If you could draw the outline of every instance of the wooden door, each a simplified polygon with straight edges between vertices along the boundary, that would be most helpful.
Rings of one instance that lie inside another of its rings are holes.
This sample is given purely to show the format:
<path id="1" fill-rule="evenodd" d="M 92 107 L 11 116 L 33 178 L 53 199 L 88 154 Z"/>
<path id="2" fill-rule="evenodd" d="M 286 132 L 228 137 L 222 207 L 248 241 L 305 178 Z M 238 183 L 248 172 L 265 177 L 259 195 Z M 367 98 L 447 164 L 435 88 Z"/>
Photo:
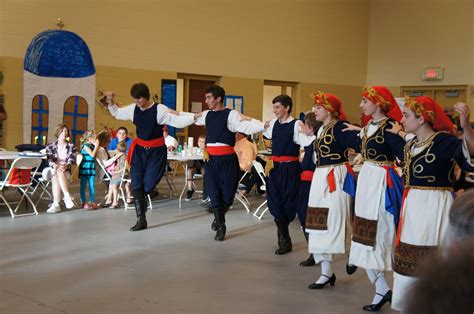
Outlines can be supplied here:
<path id="1" fill-rule="evenodd" d="M 71 132 L 70 139 L 76 146 L 80 146 L 80 140 L 83 134 L 87 130 L 88 122 L 88 104 L 86 100 L 82 97 L 78 96 L 70 96 L 66 101 L 64 105 L 64 114 L 63 123 L 67 125 Z"/>
<path id="2" fill-rule="evenodd" d="M 453 107 L 454 104 L 458 102 L 462 102 L 466 103 L 466 90 L 464 89 L 455 89 L 449 90 L 446 89 L 442 90 L 436 90 L 435 92 L 435 96 L 434 100 L 447 111 L 451 111 Z"/>
<path id="3" fill-rule="evenodd" d="M 31 126 L 31 144 L 37 144 L 46 145 L 48 142 L 48 133 L 49 111 L 49 103 L 48 98 L 44 95 L 35 95 L 32 101 Z"/>
<path id="4" fill-rule="evenodd" d="M 189 91 L 188 104 L 187 111 L 192 112 L 193 104 L 194 102 L 194 107 L 198 106 L 199 107 L 198 103 L 200 103 L 201 111 L 207 110 L 209 109 L 205 102 L 205 91 L 208 86 L 215 84 L 214 81 L 201 80 L 189 79 Z M 197 144 L 197 140 L 200 135 L 205 135 L 206 131 L 204 126 L 196 126 L 194 124 L 188 127 L 188 137 L 193 137 L 194 139 L 195 147 Z"/>

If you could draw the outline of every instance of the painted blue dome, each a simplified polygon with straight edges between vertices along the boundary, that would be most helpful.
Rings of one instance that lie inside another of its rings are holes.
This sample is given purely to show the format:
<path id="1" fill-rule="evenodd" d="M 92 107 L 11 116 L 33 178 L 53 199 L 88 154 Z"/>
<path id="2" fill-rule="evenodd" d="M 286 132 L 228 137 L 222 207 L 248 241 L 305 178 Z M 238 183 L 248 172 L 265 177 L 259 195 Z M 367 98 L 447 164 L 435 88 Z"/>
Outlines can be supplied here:
<path id="1" fill-rule="evenodd" d="M 95 69 L 91 55 L 88 47 L 84 40 L 76 34 L 68 31 L 60 30 L 48 30 L 34 37 L 27 50 L 24 62 L 24 69 L 39 76 L 48 77 L 78 78 L 85 77 L 95 74 Z"/>

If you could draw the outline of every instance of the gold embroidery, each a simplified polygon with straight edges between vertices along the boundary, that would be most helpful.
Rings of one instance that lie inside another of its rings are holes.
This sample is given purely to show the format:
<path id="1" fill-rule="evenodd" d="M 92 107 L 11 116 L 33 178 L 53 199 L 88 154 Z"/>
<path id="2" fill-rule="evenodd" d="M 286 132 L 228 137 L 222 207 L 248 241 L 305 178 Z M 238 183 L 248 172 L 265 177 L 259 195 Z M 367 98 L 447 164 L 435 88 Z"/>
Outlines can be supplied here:
<path id="1" fill-rule="evenodd" d="M 428 183 L 436 182 L 436 176 L 422 176 L 424 169 L 423 165 L 419 164 L 422 160 L 428 164 L 433 163 L 436 159 L 436 155 L 430 153 L 436 136 L 441 132 L 436 132 L 423 141 L 419 142 L 416 142 L 415 139 L 411 140 L 405 147 L 404 152 L 405 158 L 405 162 L 404 171 L 406 179 L 406 186 L 410 185 L 410 171 L 414 177 L 418 179 L 426 179 Z M 420 148 L 425 147 L 423 151 L 419 153 L 416 153 L 416 148 Z"/>
<path id="2" fill-rule="evenodd" d="M 356 216 L 355 215 L 353 226 L 353 231 L 352 240 L 361 244 L 373 247 L 375 246 L 377 230 L 377 226 L 378 220 L 371 220 Z"/>
<path id="3" fill-rule="evenodd" d="M 384 127 L 388 122 L 389 118 L 386 118 L 379 122 L 378 121 L 379 126 L 377 130 L 373 134 L 369 136 L 368 133 L 368 126 L 363 128 L 363 134 L 361 148 L 362 156 L 364 160 L 374 160 L 378 162 L 388 162 L 389 158 L 384 154 L 378 154 L 376 150 L 372 148 L 367 148 L 369 142 L 374 141 L 378 144 L 382 144 L 386 141 L 384 137 L 385 133 Z"/>
<path id="4" fill-rule="evenodd" d="M 402 242 L 395 248 L 395 252 L 393 262 L 393 270 L 401 275 L 413 277 L 419 275 L 420 266 L 424 258 L 431 254 L 436 250 L 437 246 L 425 246 L 413 245 Z"/>
<path id="5" fill-rule="evenodd" d="M 312 207 L 308 207 L 307 211 L 306 228 L 306 229 L 313 230 L 326 230 L 328 229 L 327 222 L 328 218 L 329 208 Z"/>
<path id="6" fill-rule="evenodd" d="M 332 120 L 328 125 L 324 127 L 321 136 L 317 140 L 317 144 L 316 148 L 318 152 L 318 157 L 329 158 L 331 160 L 337 160 L 342 158 L 341 154 L 335 153 L 331 153 L 331 149 L 329 145 L 335 142 L 334 127 L 338 120 Z M 318 158 L 318 164 L 321 160 Z"/>

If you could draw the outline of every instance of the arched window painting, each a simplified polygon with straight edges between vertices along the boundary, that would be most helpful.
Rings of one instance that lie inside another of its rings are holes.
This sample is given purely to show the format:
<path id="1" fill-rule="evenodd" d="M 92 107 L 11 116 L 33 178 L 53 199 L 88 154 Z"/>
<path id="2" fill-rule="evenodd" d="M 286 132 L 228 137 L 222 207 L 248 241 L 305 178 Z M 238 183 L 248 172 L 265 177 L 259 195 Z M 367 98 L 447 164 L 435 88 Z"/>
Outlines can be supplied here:
<path id="1" fill-rule="evenodd" d="M 31 131 L 31 143 L 37 144 L 46 145 L 47 141 L 48 130 L 49 104 L 48 98 L 44 95 L 35 95 L 32 101 Z"/>
<path id="2" fill-rule="evenodd" d="M 64 105 L 64 116 L 63 120 L 65 124 L 70 128 L 71 133 L 70 137 L 72 142 L 76 145 L 80 145 L 80 139 L 85 131 L 87 130 L 88 120 L 88 104 L 86 100 L 82 97 L 78 96 L 70 96 L 66 101 Z"/>

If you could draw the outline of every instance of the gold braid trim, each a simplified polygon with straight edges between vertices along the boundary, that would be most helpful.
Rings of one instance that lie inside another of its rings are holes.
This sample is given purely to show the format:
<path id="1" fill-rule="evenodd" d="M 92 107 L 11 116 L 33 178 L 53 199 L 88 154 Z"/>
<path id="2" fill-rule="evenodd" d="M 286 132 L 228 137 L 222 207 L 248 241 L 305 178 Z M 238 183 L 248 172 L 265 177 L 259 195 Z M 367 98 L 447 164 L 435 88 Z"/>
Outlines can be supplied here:
<path id="1" fill-rule="evenodd" d="M 435 112 L 430 110 L 426 110 L 424 104 L 413 99 L 408 96 L 405 96 L 405 106 L 411 110 L 415 113 L 417 117 L 422 116 L 425 114 L 429 117 L 431 123 L 434 123 L 436 118 L 436 114 Z"/>
<path id="2" fill-rule="evenodd" d="M 324 108 L 334 114 L 334 115 L 336 118 L 339 114 L 339 112 L 335 111 L 335 110 L 330 102 L 328 98 L 323 92 L 319 91 L 315 93 L 312 97 L 316 105 L 322 106 Z"/>
<path id="3" fill-rule="evenodd" d="M 368 98 L 375 103 L 375 105 L 379 106 L 384 112 L 388 112 L 390 109 L 392 104 L 377 92 L 374 88 L 370 86 L 366 86 L 363 90 L 363 94 L 366 94 L 370 97 L 366 97 Z"/>

